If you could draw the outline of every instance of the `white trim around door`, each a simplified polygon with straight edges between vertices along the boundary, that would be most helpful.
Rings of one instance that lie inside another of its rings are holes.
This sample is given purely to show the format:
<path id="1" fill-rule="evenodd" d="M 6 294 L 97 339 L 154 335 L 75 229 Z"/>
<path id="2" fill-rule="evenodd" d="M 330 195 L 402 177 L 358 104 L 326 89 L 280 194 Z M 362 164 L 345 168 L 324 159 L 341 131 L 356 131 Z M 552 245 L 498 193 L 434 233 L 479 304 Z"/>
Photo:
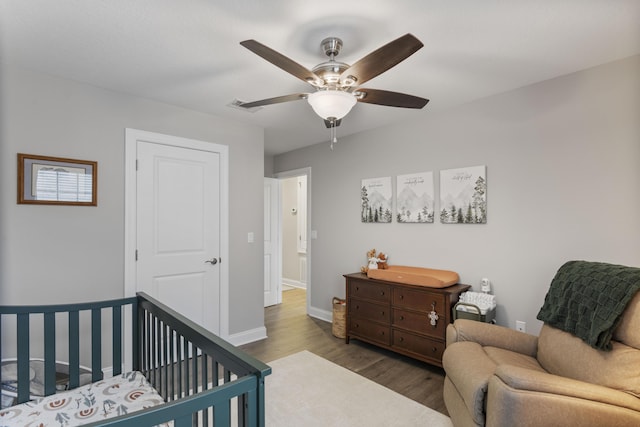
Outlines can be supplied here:
<path id="1" fill-rule="evenodd" d="M 312 218 L 311 217 L 311 201 L 312 197 L 311 192 L 312 185 L 311 176 L 311 167 L 304 168 L 281 172 L 274 174 L 274 177 L 281 180 L 287 178 L 306 176 L 306 182 L 307 186 L 306 191 L 306 236 L 310 236 L 313 240 L 313 235 L 311 231 Z M 321 318 L 311 306 L 311 288 L 312 284 L 311 279 L 311 270 L 312 246 L 309 240 L 306 247 L 307 260 L 306 277 L 306 312 L 311 316 Z M 281 225 L 282 222 L 282 209 L 281 211 L 278 220 Z M 280 233 L 282 233 L 282 229 L 280 229 Z M 280 253 L 282 253 L 282 249 L 280 249 Z"/>
<path id="2" fill-rule="evenodd" d="M 137 196 L 136 191 L 136 170 L 137 142 L 142 141 L 178 147 L 218 153 L 220 157 L 220 256 L 220 305 L 219 309 L 220 317 L 220 335 L 223 339 L 227 339 L 229 335 L 229 204 L 229 154 L 228 146 L 219 144 L 173 136 L 127 128 L 125 132 L 125 204 L 124 293 L 125 297 L 134 296 L 137 288 L 136 279 L 137 218 L 136 205 Z"/>

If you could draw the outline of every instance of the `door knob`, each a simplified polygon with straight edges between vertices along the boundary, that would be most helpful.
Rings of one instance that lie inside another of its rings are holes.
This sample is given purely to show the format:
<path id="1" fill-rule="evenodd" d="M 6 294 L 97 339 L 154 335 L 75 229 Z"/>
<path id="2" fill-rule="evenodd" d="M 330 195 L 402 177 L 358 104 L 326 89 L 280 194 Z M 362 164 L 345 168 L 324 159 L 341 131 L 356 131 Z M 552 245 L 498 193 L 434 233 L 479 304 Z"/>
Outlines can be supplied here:
<path id="1" fill-rule="evenodd" d="M 210 260 L 206 260 L 205 263 L 209 263 L 213 265 L 217 264 L 218 263 L 218 259 L 214 257 Z"/>

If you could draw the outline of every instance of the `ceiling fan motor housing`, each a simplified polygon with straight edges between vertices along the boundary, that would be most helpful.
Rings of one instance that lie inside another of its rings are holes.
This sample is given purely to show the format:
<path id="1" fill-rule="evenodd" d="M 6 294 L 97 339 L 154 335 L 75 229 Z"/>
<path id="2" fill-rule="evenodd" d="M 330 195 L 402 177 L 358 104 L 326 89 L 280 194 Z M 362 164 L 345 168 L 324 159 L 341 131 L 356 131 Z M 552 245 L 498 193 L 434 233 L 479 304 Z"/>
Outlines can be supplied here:
<path id="1" fill-rule="evenodd" d="M 325 54 L 330 57 L 338 56 L 343 45 L 342 40 L 336 37 L 329 37 L 322 40 L 321 45 Z"/>

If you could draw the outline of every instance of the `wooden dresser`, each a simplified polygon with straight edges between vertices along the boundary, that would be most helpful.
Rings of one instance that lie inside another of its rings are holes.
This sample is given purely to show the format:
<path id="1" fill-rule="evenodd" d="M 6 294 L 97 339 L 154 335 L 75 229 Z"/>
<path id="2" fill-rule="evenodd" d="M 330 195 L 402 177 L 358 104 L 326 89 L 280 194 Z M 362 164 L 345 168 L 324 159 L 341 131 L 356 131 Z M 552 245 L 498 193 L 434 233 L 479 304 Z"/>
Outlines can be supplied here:
<path id="1" fill-rule="evenodd" d="M 346 319 L 346 344 L 352 337 L 441 367 L 446 338 L 446 327 L 452 320 L 452 308 L 458 300 L 460 294 L 470 289 L 469 285 L 458 284 L 443 288 L 434 288 L 404 284 L 368 278 L 364 273 L 345 274 L 346 282 L 347 314 Z"/>

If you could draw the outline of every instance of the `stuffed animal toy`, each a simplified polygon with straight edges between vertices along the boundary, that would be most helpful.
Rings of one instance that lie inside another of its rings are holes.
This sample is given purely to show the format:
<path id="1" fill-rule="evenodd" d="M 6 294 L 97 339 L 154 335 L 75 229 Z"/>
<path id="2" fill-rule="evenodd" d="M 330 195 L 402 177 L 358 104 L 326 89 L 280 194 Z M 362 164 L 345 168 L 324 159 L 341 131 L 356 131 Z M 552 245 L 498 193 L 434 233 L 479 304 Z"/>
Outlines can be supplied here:
<path id="1" fill-rule="evenodd" d="M 375 257 L 370 257 L 368 261 L 369 262 L 368 266 L 368 270 L 378 269 L 378 266 L 379 258 L 374 256 Z"/>
<path id="2" fill-rule="evenodd" d="M 378 254 L 377 268 L 380 269 L 388 269 L 388 256 L 383 253 L 379 253 L 381 254 Z"/>
<path id="3" fill-rule="evenodd" d="M 377 269 L 378 267 L 378 259 L 376 256 L 376 249 L 371 249 L 371 250 L 367 252 L 367 256 L 368 264 L 369 265 L 361 267 L 361 272 L 365 274 L 367 273 L 369 269 Z"/>

